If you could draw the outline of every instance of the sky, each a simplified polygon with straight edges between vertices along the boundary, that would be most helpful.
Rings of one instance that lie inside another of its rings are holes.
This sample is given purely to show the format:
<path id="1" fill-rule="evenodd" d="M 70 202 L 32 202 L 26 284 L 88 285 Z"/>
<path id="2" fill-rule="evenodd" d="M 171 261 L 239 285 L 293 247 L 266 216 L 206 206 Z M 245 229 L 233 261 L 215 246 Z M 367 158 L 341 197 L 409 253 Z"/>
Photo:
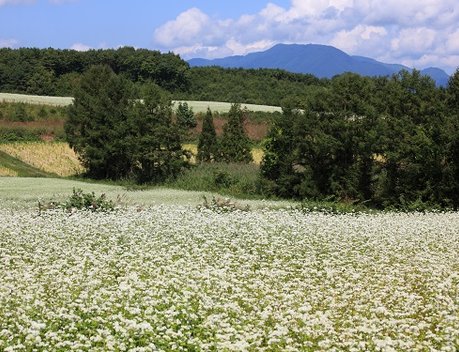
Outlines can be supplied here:
<path id="1" fill-rule="evenodd" d="M 0 47 L 27 47 L 73 49 L 82 50 L 130 46 L 166 52 L 173 51 L 185 59 L 196 57 L 214 58 L 265 50 L 278 43 L 321 44 L 334 46 L 349 54 L 366 56 L 388 63 L 397 63 L 421 69 L 433 66 L 442 68 L 451 75 L 459 66 L 459 0 L 233 0 L 229 1 L 207 0 L 0 0 Z"/>

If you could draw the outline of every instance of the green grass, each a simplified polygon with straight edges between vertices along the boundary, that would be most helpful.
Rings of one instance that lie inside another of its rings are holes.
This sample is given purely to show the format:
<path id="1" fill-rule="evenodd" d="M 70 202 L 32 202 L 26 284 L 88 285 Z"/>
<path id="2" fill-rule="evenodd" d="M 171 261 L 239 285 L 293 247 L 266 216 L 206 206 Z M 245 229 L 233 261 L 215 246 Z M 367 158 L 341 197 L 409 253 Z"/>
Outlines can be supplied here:
<path id="1" fill-rule="evenodd" d="M 20 94 L 0 93 L 0 102 L 10 102 L 48 105 L 59 106 L 66 106 L 72 104 L 74 98 L 70 97 L 62 97 L 40 96 Z M 174 106 L 181 102 L 187 102 L 190 108 L 192 108 L 195 113 L 206 112 L 208 107 L 215 112 L 224 113 L 230 111 L 231 104 L 227 102 L 194 101 L 173 101 Z M 251 111 L 274 112 L 281 112 L 281 107 L 263 105 L 249 104 L 241 104 L 243 109 L 245 107 Z"/>
<path id="2" fill-rule="evenodd" d="M 114 200 L 121 199 L 121 204 L 128 205 L 137 205 L 141 206 L 158 205 L 187 205 L 196 206 L 203 203 L 203 195 L 209 199 L 220 196 L 215 193 L 204 191 L 193 191 L 173 189 L 164 187 L 151 187 L 139 190 L 131 190 L 125 186 L 102 183 L 85 182 L 76 180 L 57 178 L 8 177 L 0 177 L 0 207 L 13 208 L 36 207 L 39 201 L 56 201 L 61 202 L 67 199 L 71 195 L 74 188 L 81 189 L 85 192 L 94 192 L 98 195 L 105 193 L 108 199 Z M 295 204 L 288 201 L 236 200 L 240 205 L 248 205 L 252 208 L 268 207 L 271 208 L 285 208 Z"/>
<path id="3" fill-rule="evenodd" d="M 0 152 L 0 166 L 2 166 L 17 172 L 17 175 L 21 177 L 56 177 L 55 174 L 48 173 L 23 162 L 22 161 L 7 154 L 1 151 Z"/>
<path id="4" fill-rule="evenodd" d="M 212 163 L 210 164 L 204 163 L 193 166 L 188 170 L 184 171 L 178 178 L 168 183 L 168 186 L 180 189 L 198 191 L 210 191 L 225 195 L 241 198 L 260 198 L 257 189 L 259 170 L 259 166 L 252 163 L 248 164 L 226 163 Z"/>

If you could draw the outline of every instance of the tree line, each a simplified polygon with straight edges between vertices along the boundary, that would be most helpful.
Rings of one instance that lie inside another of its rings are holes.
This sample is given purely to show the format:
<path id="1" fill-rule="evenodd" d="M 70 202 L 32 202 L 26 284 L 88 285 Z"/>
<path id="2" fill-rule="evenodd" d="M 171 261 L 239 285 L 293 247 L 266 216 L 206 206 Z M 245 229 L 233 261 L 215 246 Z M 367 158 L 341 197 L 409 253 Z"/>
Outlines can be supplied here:
<path id="1" fill-rule="evenodd" d="M 0 91 L 5 92 L 55 96 L 73 96 L 78 86 L 83 73 L 94 65 L 107 65 L 117 74 L 122 75 L 139 87 L 152 82 L 173 95 L 175 100 L 201 100 L 237 102 L 272 105 L 280 105 L 282 99 L 287 96 L 306 96 L 312 91 L 327 84 L 328 80 L 322 80 L 310 75 L 290 73 L 282 70 L 268 69 L 251 70 L 237 69 L 225 69 L 216 67 L 190 68 L 188 64 L 178 56 L 171 53 L 162 54 L 158 51 L 128 47 L 124 47 L 117 49 L 104 49 L 81 52 L 73 50 L 26 48 L 15 49 L 0 48 Z"/>
<path id="2" fill-rule="evenodd" d="M 93 65 L 108 65 L 115 73 L 123 75 L 127 79 L 138 84 L 153 82 L 166 90 L 172 92 L 180 90 L 187 90 L 188 81 L 187 74 L 189 65 L 178 56 L 172 53 L 163 54 L 158 51 L 128 47 L 123 47 L 118 49 L 91 50 L 83 52 L 72 50 L 25 48 L 16 49 L 4 48 L 0 49 L 0 91 L 5 92 L 34 94 L 38 95 L 73 96 L 79 84 L 82 74 Z"/>
<path id="3" fill-rule="evenodd" d="M 182 142 L 189 129 L 196 126 L 196 120 L 192 111 L 186 104 L 179 104 L 174 118 L 170 96 L 166 94 L 159 86 L 152 82 L 143 85 L 140 89 L 122 75 L 117 75 L 108 65 L 97 65 L 92 67 L 83 74 L 78 88 L 75 92 L 74 102 L 69 109 L 69 116 L 64 126 L 68 143 L 76 152 L 86 170 L 86 176 L 97 179 L 133 180 L 139 183 L 161 182 L 175 177 L 189 166 L 190 153 L 182 148 Z M 217 139 L 211 110 L 206 115 L 199 142 L 197 159 L 201 162 L 252 162 L 250 142 L 243 129 L 245 114 L 239 104 L 233 104 L 228 115 L 228 121 L 224 128 L 222 137 Z"/>
<path id="4" fill-rule="evenodd" d="M 265 154 L 261 165 L 258 190 L 261 194 L 300 199 L 331 199 L 366 204 L 377 207 L 406 207 L 414 205 L 451 207 L 457 208 L 459 204 L 459 71 L 452 76 L 447 89 L 438 89 L 430 78 L 423 76 L 417 71 L 409 72 L 404 71 L 390 78 L 368 78 L 353 74 L 344 74 L 331 80 L 331 85 L 319 95 L 304 100 L 294 96 L 283 101 L 283 114 L 275 118 L 264 144 Z M 173 120 L 170 97 L 153 82 L 139 89 L 123 75 L 118 75 L 107 66 L 94 66 L 83 75 L 66 126 L 68 141 L 80 156 L 91 177 L 116 179 L 129 178 L 141 182 L 158 182 L 178 175 L 188 164 L 189 153 L 182 149 L 181 142 L 187 130 L 196 124 L 187 106 L 180 106 Z M 238 104 L 233 104 L 221 138 L 217 138 L 210 109 L 205 116 L 201 134 L 199 138 L 197 158 L 199 162 L 250 162 L 252 158 L 250 151 L 251 146 L 244 130 L 245 113 Z"/>
<path id="5" fill-rule="evenodd" d="M 261 169 L 261 174 L 270 193 L 286 197 L 346 200 L 381 207 L 439 206 L 457 208 L 459 204 L 459 70 L 452 76 L 446 89 L 437 89 L 432 79 L 422 76 L 417 70 L 411 73 L 403 71 L 393 77 L 372 79 L 353 74 L 344 74 L 331 80 L 331 86 L 318 97 L 305 101 L 286 101 L 282 118 L 277 119 L 272 127 L 266 142 L 266 152 Z"/>

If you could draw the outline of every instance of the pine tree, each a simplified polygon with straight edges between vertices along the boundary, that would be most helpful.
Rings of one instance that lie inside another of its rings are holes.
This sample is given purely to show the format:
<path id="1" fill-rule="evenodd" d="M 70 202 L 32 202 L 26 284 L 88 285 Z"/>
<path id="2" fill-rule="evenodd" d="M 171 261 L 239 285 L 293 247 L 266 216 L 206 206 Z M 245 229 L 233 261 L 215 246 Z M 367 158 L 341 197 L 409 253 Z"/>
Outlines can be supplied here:
<path id="1" fill-rule="evenodd" d="M 131 83 L 121 76 L 117 76 L 108 66 L 93 66 L 82 77 L 80 86 L 75 95 L 74 102 L 69 111 L 69 117 L 65 125 L 66 138 L 70 146 L 75 150 L 87 171 L 87 175 L 94 178 L 124 179 L 130 178 L 142 183 L 161 181 L 176 175 L 187 161 L 181 146 L 180 131 L 172 121 L 171 101 L 154 83 L 146 84 L 140 98 L 134 94 Z"/>
<path id="2" fill-rule="evenodd" d="M 184 129 L 188 129 L 196 127 L 197 123 L 193 110 L 186 102 L 179 102 L 179 104 L 176 111 L 177 122 L 178 126 Z"/>
<path id="3" fill-rule="evenodd" d="M 251 150 L 250 141 L 244 130 L 245 113 L 241 108 L 240 104 L 232 104 L 229 112 L 227 124 L 224 127 L 221 142 L 220 156 L 222 161 L 229 162 L 243 162 L 247 163 L 253 161 Z"/>
<path id="4" fill-rule="evenodd" d="M 218 154 L 218 142 L 214 125 L 213 120 L 213 115 L 209 107 L 203 121 L 203 125 L 201 135 L 200 134 L 198 145 L 197 160 L 201 162 L 209 162 L 216 161 Z"/>

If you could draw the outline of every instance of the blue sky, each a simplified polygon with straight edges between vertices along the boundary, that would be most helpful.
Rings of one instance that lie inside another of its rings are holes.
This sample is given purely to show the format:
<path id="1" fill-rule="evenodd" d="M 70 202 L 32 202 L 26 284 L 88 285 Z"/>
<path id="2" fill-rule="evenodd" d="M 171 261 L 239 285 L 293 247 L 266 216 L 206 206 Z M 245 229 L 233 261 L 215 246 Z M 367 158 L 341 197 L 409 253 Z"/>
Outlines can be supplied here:
<path id="1" fill-rule="evenodd" d="M 173 51 L 185 58 L 198 57 L 213 58 L 264 50 L 278 43 L 312 43 L 334 45 L 350 54 L 367 56 L 389 63 L 400 63 L 420 69 L 431 66 L 441 67 L 449 73 L 454 72 L 459 65 L 459 1 L 452 0 L 249 0 L 220 1 L 216 0 L 170 0 L 166 1 L 138 0 L 0 0 L 0 47 L 48 47 L 84 50 L 91 48 L 114 48 L 125 45 L 165 51 Z"/>

